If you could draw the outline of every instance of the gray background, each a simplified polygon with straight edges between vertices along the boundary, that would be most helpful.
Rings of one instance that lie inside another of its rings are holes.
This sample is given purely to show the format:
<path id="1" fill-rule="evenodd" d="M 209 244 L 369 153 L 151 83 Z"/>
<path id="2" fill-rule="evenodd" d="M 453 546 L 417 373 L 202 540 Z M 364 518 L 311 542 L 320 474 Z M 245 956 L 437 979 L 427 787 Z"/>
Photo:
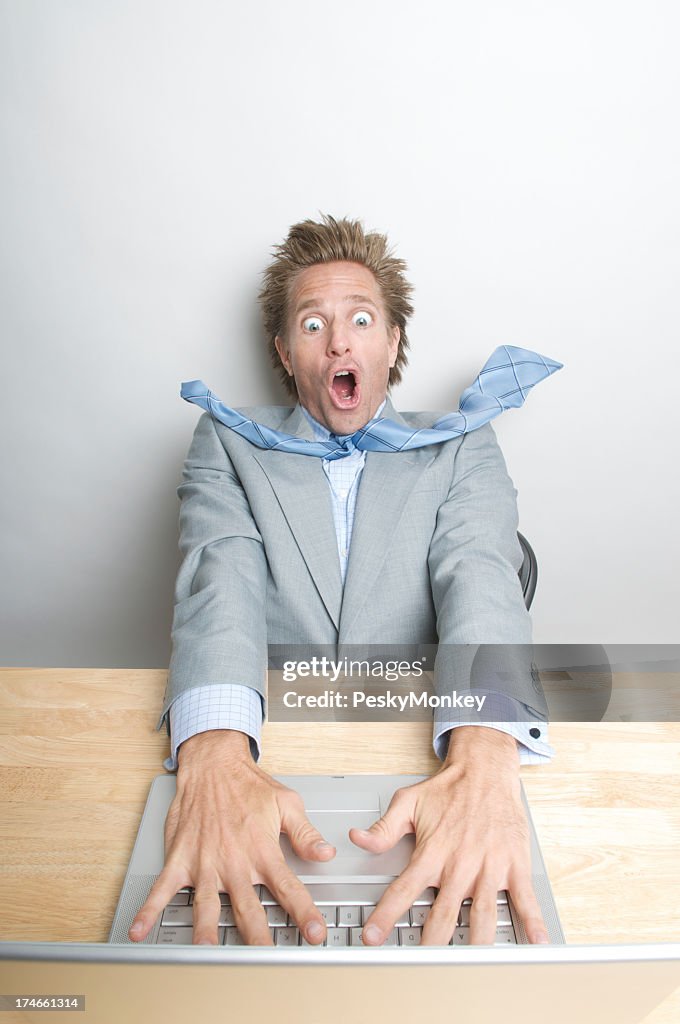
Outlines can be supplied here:
<path id="1" fill-rule="evenodd" d="M 264 0 L 256 5 L 172 0 L 1 0 L 0 17 L 2 437 L 0 664 L 158 667 L 167 665 L 176 552 L 177 483 L 198 412 L 178 398 L 179 381 L 201 377 L 230 405 L 285 400 L 265 359 L 256 303 L 260 271 L 291 222 L 323 212 L 362 217 L 367 227 L 388 231 L 416 286 L 410 369 L 394 397 L 397 408 L 450 408 L 489 354 L 500 342 L 532 347 L 567 366 L 533 392 L 525 408 L 494 421 L 519 497 L 521 527 L 539 553 L 540 581 L 533 612 L 536 640 L 542 643 L 665 643 L 677 638 L 678 580 L 677 505 L 679 239 L 678 8 L 674 2 L 394 2 Z"/>

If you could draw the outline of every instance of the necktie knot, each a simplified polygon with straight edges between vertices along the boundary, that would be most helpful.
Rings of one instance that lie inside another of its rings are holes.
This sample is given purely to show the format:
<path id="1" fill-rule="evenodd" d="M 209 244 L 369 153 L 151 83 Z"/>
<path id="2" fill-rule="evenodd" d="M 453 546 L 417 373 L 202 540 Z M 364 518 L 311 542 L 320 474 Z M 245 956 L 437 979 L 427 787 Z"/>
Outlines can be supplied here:
<path id="1" fill-rule="evenodd" d="M 354 441 L 356 434 L 346 435 L 339 435 L 331 433 L 328 440 L 336 447 L 341 449 L 347 456 L 357 450 Z"/>

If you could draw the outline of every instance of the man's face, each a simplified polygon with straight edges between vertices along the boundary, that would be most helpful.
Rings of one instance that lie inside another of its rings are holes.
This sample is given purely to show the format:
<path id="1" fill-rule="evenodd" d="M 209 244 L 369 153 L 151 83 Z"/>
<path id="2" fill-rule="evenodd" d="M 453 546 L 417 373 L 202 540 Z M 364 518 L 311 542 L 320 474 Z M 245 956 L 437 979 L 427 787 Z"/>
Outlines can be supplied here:
<path id="1" fill-rule="evenodd" d="M 314 265 L 299 273 L 292 288 L 286 338 L 276 337 L 275 344 L 286 370 L 294 377 L 300 401 L 310 414 L 336 435 L 351 434 L 369 421 L 386 396 L 389 371 L 396 361 L 400 333 L 398 327 L 389 328 L 384 313 L 384 307 L 378 284 L 371 271 L 362 265 L 350 262 L 333 262 Z"/>

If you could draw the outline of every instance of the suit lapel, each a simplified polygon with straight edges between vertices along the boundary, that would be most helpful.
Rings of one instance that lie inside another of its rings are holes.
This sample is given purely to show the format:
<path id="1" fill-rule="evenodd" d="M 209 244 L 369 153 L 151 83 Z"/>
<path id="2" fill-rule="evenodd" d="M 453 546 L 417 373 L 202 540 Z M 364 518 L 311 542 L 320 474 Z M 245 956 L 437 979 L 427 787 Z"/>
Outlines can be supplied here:
<path id="1" fill-rule="evenodd" d="M 330 618 L 341 636 L 346 636 L 363 609 L 368 595 L 388 556 L 391 539 L 404 511 L 408 497 L 418 478 L 434 457 L 431 448 L 422 448 L 400 453 L 368 452 L 359 486 L 346 580 L 343 594 L 329 485 L 320 458 L 301 455 L 287 455 L 264 449 L 254 449 L 253 455 L 269 480 L 286 520 Z M 284 433 L 313 440 L 313 431 L 297 405 L 277 428 Z M 383 417 L 408 425 L 388 399 L 383 412 Z"/>
<path id="2" fill-rule="evenodd" d="M 432 448 L 421 448 L 399 453 L 386 453 L 368 452 L 359 487 L 340 620 L 340 636 L 348 636 L 356 620 L 361 614 L 368 596 L 388 556 L 392 538 L 406 506 L 408 497 L 420 475 L 434 457 Z M 382 416 L 408 426 L 388 399 Z"/>
<path id="3" fill-rule="evenodd" d="M 320 458 L 301 455 L 282 454 L 274 451 L 255 449 L 253 454 L 268 478 L 284 515 L 325 607 L 336 628 L 339 628 L 342 599 L 342 586 L 330 491 Z M 284 433 L 314 440 L 313 431 L 297 405 L 278 428 Z"/>

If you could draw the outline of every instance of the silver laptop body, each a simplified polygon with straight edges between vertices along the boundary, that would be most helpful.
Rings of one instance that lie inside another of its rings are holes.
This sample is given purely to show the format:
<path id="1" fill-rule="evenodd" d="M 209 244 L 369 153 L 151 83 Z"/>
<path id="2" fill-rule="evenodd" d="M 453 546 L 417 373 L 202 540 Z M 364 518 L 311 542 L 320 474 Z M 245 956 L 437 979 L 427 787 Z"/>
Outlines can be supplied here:
<path id="1" fill-rule="evenodd" d="M 341 929 L 331 930 L 324 953 L 333 955 L 333 938 L 344 945 L 359 945 L 362 905 L 375 903 L 386 886 L 408 865 L 415 837 L 404 836 L 392 850 L 378 855 L 361 850 L 348 839 L 349 827 L 368 828 L 385 812 L 396 789 L 419 782 L 423 777 L 408 775 L 350 775 L 344 776 L 275 776 L 278 780 L 302 796 L 308 818 L 336 849 L 336 857 L 325 863 L 302 861 L 293 852 L 285 835 L 281 836 L 282 849 L 292 871 L 308 886 L 313 899 L 322 909 L 342 905 L 355 927 L 349 930 L 353 938 L 344 939 Z M 176 775 L 165 774 L 153 780 L 110 933 L 108 942 L 141 945 L 191 943 L 191 928 L 181 927 L 190 920 L 191 910 L 185 907 L 167 908 L 143 943 L 132 943 L 126 933 L 164 865 L 164 822 L 176 789 Z M 530 825 L 533 883 L 552 945 L 565 943 L 563 933 L 523 788 L 522 796 Z M 527 936 L 510 900 L 499 906 L 497 942 L 527 944 Z M 405 920 L 391 939 L 397 948 L 417 941 L 418 928 L 410 928 L 411 921 Z M 295 931 L 271 929 L 274 936 L 300 947 L 300 940 Z M 451 943 L 467 944 L 467 924 L 463 907 L 462 921 Z M 235 929 L 221 928 L 219 944 L 227 944 Z M 272 907 L 272 919 L 285 928 L 287 921 L 277 919 Z M 412 908 L 414 923 L 419 909 Z M 436 893 L 430 889 L 430 902 Z M 420 903 L 428 899 L 426 893 Z"/>

